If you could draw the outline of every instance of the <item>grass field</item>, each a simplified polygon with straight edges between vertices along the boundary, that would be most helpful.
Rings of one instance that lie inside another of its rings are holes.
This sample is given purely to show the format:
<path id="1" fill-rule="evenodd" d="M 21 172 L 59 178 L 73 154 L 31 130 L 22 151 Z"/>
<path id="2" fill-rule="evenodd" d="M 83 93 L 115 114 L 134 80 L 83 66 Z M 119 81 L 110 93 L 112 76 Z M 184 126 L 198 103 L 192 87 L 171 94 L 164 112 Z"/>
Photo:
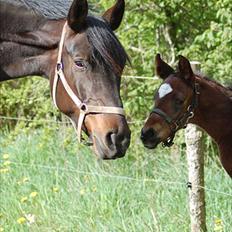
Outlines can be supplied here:
<path id="1" fill-rule="evenodd" d="M 49 129 L 39 131 L 22 132 L 15 138 L 8 134 L 2 135 L 0 141 L 1 148 L 0 153 L 0 231 L 37 231 L 41 232 L 58 231 L 76 231 L 119 232 L 123 231 L 136 232 L 158 231 L 167 232 L 182 232 L 189 231 L 188 192 L 186 187 L 187 177 L 186 159 L 183 155 L 177 160 L 168 154 L 168 150 L 149 151 L 143 148 L 139 140 L 135 139 L 126 157 L 122 159 L 113 161 L 98 161 L 88 148 L 77 144 L 75 137 L 69 130 L 54 131 Z M 218 231 L 231 232 L 232 224 L 232 197 L 206 190 L 206 195 L 208 231 Z M 220 167 L 217 162 L 208 158 L 206 168 L 205 187 L 232 195 L 231 180 Z"/>

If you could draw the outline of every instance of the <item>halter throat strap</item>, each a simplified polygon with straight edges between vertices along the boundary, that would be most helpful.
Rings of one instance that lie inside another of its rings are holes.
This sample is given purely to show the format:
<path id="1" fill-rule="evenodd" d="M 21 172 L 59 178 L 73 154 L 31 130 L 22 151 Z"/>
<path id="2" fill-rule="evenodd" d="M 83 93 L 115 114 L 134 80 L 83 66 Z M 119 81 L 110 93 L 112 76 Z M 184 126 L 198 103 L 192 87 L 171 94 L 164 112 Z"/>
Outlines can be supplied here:
<path id="1" fill-rule="evenodd" d="M 77 133 L 78 141 L 81 142 L 82 140 L 82 135 L 81 137 L 82 130 L 82 126 L 84 122 L 85 118 L 86 115 L 89 114 L 94 113 L 98 113 L 117 114 L 125 116 L 125 114 L 124 109 L 120 107 L 104 106 L 98 106 L 88 105 L 82 102 L 76 95 L 68 83 L 65 77 L 63 64 L 62 61 L 62 54 L 67 27 L 67 23 L 66 21 L 63 27 L 58 51 L 57 64 L 55 70 L 55 74 L 53 82 L 52 91 L 52 96 L 54 104 L 58 109 L 57 102 L 57 91 L 58 81 L 60 80 L 62 84 L 68 95 L 74 103 L 75 105 L 79 110 L 79 116 L 77 125 L 77 127 L 75 122 L 70 118 L 71 121 Z"/>

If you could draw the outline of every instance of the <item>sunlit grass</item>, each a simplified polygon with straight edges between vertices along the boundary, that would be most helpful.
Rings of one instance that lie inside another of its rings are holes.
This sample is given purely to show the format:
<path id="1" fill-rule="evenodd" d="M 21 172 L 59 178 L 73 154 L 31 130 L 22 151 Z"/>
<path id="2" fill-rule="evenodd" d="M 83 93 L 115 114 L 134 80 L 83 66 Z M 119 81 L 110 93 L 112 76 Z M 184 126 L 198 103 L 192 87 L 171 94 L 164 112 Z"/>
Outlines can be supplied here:
<path id="1" fill-rule="evenodd" d="M 188 191 L 186 187 L 187 177 L 187 170 L 185 157 L 180 156 L 178 161 L 168 154 L 168 150 L 147 151 L 135 138 L 128 154 L 123 159 L 112 161 L 98 161 L 88 148 L 77 144 L 75 137 L 69 130 L 56 131 L 49 129 L 27 133 L 23 133 L 14 139 L 7 135 L 1 136 L 0 165 L 0 170 L 8 169 L 0 173 L 0 231 L 100 231 L 134 231 L 138 232 L 145 231 L 158 231 L 169 232 L 189 231 L 190 220 L 188 210 Z M 224 231 L 229 232 L 231 228 L 232 208 L 232 197 L 206 190 L 207 216 L 208 231 Z M 228 193 L 232 195 L 231 180 L 219 166 L 211 159 L 206 165 L 206 187 L 222 192 Z"/>

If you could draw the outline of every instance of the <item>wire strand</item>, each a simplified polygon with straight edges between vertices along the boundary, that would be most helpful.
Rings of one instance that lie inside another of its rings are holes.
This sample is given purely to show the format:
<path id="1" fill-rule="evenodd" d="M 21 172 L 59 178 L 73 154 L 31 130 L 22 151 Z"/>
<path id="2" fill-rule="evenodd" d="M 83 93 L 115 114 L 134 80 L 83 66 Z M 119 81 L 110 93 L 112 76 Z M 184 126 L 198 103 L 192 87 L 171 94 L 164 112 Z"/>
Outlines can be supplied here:
<path id="1" fill-rule="evenodd" d="M 159 180 L 148 178 L 140 179 L 142 178 L 136 178 L 128 176 L 123 176 L 108 174 L 99 174 L 101 173 L 82 171 L 76 170 L 72 168 L 64 168 L 56 166 L 50 166 L 38 164 L 31 164 L 15 162 L 10 162 L 13 164 L 17 166 L 33 167 L 45 169 L 50 170 L 59 170 L 65 172 L 71 172 L 85 175 L 98 176 L 108 178 L 112 178 L 116 179 L 133 181 L 140 182 L 150 182 L 155 183 L 166 184 L 170 185 L 171 183 L 172 185 L 185 186 L 187 189 L 187 180 L 185 184 L 185 182 L 176 181 L 166 180 Z M 213 192 L 218 194 L 227 196 L 232 197 L 232 194 L 220 191 L 206 187 L 198 185 L 191 186 L 203 189 L 208 191 Z"/>
<path id="2" fill-rule="evenodd" d="M 61 122 L 53 120 L 43 120 L 29 119 L 25 118 L 13 117 L 4 116 L 0 115 L 0 119 L 6 120 L 19 121 L 31 122 L 44 123 L 59 124 L 64 124 L 71 125 L 71 123 L 69 121 L 65 122 Z M 143 120 L 139 120 L 137 121 L 129 121 L 128 124 L 137 124 L 144 123 L 144 121 Z"/>

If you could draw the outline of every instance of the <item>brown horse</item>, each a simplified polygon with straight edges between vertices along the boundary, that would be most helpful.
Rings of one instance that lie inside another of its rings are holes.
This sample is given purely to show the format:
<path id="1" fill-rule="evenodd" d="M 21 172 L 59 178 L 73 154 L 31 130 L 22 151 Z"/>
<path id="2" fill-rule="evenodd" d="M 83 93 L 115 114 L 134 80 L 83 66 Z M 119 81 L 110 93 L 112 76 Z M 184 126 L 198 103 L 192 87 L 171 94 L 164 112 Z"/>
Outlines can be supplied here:
<path id="1" fill-rule="evenodd" d="M 161 141 L 165 145 L 170 146 L 177 130 L 185 127 L 188 122 L 196 124 L 205 130 L 216 142 L 219 148 L 221 161 L 223 166 L 230 176 L 232 177 L 232 91 L 228 88 L 226 88 L 221 85 L 198 74 L 194 74 L 191 68 L 189 61 L 185 58 L 180 56 L 178 67 L 178 71 L 176 72 L 167 64 L 161 59 L 159 53 L 156 57 L 156 68 L 157 74 L 164 80 L 155 96 L 155 103 L 154 108 L 146 122 L 141 132 L 141 138 L 145 146 L 146 147 L 151 149 L 156 147 Z"/>
<path id="2" fill-rule="evenodd" d="M 94 150 L 97 155 L 104 159 L 113 159 L 124 156 L 130 142 L 130 131 L 124 115 L 120 93 L 120 81 L 123 69 L 128 59 L 127 54 L 113 32 L 118 28 L 123 17 L 125 5 L 124 0 L 117 0 L 116 4 L 105 12 L 102 17 L 92 16 L 88 15 L 88 4 L 86 0 L 74 0 L 66 16 L 59 17 L 54 19 L 45 16 L 38 10 L 33 9 L 28 9 L 28 5 L 19 4 L 21 0 L 17 1 L 13 4 L 9 3 L 9 0 L 1 0 L 0 5 L 0 81 L 4 81 L 31 75 L 39 75 L 50 79 L 50 86 L 54 102 L 61 112 L 67 115 L 72 121 L 77 130 L 79 139 L 81 135 L 81 130 L 85 131 L 93 143 Z M 48 4 L 46 0 L 34 1 L 37 6 Z M 51 12 L 56 6 L 49 5 Z M 58 1 L 53 2 L 58 4 Z"/>

